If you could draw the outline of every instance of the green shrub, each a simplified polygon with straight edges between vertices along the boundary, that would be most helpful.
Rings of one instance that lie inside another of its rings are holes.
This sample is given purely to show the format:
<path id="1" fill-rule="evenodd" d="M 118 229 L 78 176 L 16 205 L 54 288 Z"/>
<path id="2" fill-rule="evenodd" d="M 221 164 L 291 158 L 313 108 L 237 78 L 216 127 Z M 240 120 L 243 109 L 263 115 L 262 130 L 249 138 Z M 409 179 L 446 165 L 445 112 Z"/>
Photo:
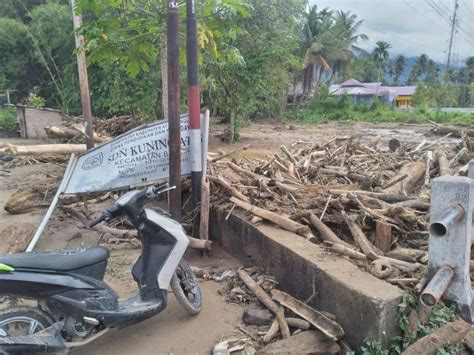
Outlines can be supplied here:
<path id="1" fill-rule="evenodd" d="M 377 100 L 368 103 L 352 104 L 350 97 L 346 95 L 338 97 L 329 94 L 327 88 L 321 88 L 311 101 L 302 106 L 295 112 L 287 113 L 298 120 L 309 123 L 326 123 L 330 121 L 344 121 L 377 122 L 425 122 L 432 121 L 440 123 L 459 124 L 474 124 L 474 113 L 450 112 L 442 112 L 438 110 L 431 110 L 424 108 L 406 111 L 396 110 L 391 106 L 385 104 Z"/>
<path id="2" fill-rule="evenodd" d="M 27 104 L 30 108 L 31 107 L 39 109 L 44 108 L 46 104 L 46 100 L 42 97 L 32 93 L 30 93 L 27 100 Z"/>
<path id="3" fill-rule="evenodd" d="M 0 129 L 7 130 L 11 130 L 15 129 L 16 125 L 16 109 L 14 108 L 9 107 L 9 108 L 0 109 Z"/>
<path id="4" fill-rule="evenodd" d="M 456 315 L 458 311 L 458 307 L 454 305 L 448 307 L 441 302 L 435 306 L 427 322 L 422 325 L 418 325 L 417 329 L 413 332 L 409 333 L 409 325 L 408 314 L 412 309 L 416 309 L 417 303 L 417 297 L 411 294 L 404 294 L 403 300 L 399 307 L 399 325 L 402 335 L 392 339 L 388 349 L 384 348 L 380 342 L 375 340 L 366 339 L 360 349 L 360 353 L 364 355 L 399 355 L 410 345 L 419 339 L 431 333 L 435 330 L 456 319 Z M 464 348 L 463 341 L 438 349 L 437 355 L 456 355 L 461 353 Z"/>

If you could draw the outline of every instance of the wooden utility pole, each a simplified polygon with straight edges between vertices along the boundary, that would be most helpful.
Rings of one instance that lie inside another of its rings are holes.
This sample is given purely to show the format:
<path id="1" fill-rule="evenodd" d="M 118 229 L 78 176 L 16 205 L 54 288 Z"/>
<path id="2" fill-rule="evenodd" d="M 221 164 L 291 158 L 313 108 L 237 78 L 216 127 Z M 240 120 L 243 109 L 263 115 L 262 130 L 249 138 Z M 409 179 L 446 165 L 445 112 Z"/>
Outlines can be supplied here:
<path id="1" fill-rule="evenodd" d="M 193 207 L 196 208 L 201 201 L 202 160 L 201 145 L 200 107 L 200 97 L 199 78 L 198 57 L 197 34 L 196 5 L 195 0 L 186 0 L 186 51 L 187 69 L 188 91 L 189 124 L 190 126 L 190 149 L 191 167 L 192 195 Z"/>
<path id="2" fill-rule="evenodd" d="M 455 30 L 456 24 L 457 13 L 459 5 L 458 0 L 455 0 L 454 11 L 451 26 L 451 30 L 449 44 L 447 62 L 445 72 L 446 76 L 448 76 L 451 63 L 451 58 L 452 48 Z"/>
<path id="3" fill-rule="evenodd" d="M 90 98 L 88 78 L 85 52 L 81 48 L 84 43 L 84 37 L 75 33 L 82 25 L 82 16 L 76 14 L 75 7 L 75 0 L 70 0 L 73 14 L 73 22 L 75 34 L 75 39 L 77 59 L 79 79 L 82 111 L 86 140 L 86 145 L 88 150 L 94 147 L 93 129 L 92 122 L 92 118 Z"/>
<path id="4" fill-rule="evenodd" d="M 180 49 L 179 42 L 179 1 L 168 0 L 167 21 L 167 54 L 168 86 L 168 114 L 169 136 L 169 181 L 171 186 L 177 187 L 169 192 L 170 204 L 170 211 L 172 216 L 176 221 L 180 222 L 181 218 L 181 149 L 180 104 L 180 94 L 179 90 L 180 86 L 179 69 L 180 64 L 179 53 Z"/>

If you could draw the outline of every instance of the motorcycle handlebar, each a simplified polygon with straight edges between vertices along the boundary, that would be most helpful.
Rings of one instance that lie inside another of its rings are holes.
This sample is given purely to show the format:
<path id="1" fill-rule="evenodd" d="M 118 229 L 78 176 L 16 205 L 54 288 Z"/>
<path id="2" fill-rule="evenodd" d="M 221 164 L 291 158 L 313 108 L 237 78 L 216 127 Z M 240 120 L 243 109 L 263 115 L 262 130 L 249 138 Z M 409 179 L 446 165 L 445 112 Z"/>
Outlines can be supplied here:
<path id="1" fill-rule="evenodd" d="M 166 184 L 156 188 L 158 187 L 153 187 L 153 186 L 147 189 L 146 193 L 146 197 L 150 199 L 155 198 L 160 194 L 172 190 L 176 188 L 176 186 L 170 186 Z"/>
<path id="2" fill-rule="evenodd" d="M 112 213 L 108 210 L 104 211 L 101 216 L 94 220 L 89 223 L 89 227 L 91 228 L 95 226 L 103 221 L 110 221 L 112 218 Z"/>
<path id="3" fill-rule="evenodd" d="M 168 191 L 176 188 L 176 186 L 170 186 L 166 184 L 159 187 L 150 187 L 145 190 L 141 190 L 139 193 L 140 196 L 144 196 L 148 199 L 155 199 L 158 195 Z M 90 222 L 89 222 L 88 226 L 91 228 L 95 226 L 103 221 L 107 221 L 108 222 L 113 219 L 117 212 L 119 208 L 118 204 L 114 204 L 114 205 L 105 211 L 96 219 Z"/>

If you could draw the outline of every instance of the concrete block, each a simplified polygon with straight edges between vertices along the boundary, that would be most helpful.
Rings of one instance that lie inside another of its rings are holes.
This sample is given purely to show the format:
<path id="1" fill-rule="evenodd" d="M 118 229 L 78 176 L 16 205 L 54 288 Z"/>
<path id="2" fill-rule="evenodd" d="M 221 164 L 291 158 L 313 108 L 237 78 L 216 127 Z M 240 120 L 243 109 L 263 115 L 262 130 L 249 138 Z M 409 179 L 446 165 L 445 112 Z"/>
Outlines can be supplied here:
<path id="1" fill-rule="evenodd" d="M 472 179 L 474 179 L 474 159 L 472 159 L 468 164 L 468 172 L 467 176 Z"/>
<path id="2" fill-rule="evenodd" d="M 320 355 L 339 354 L 340 348 L 338 344 L 327 339 L 322 333 L 312 330 L 308 331 L 305 331 L 290 337 L 291 338 L 281 340 L 268 345 L 258 351 L 259 354 L 275 354 L 282 355 L 286 354 L 290 355 L 295 354 L 311 354 L 313 355 L 322 354 Z"/>
<path id="3" fill-rule="evenodd" d="M 474 204 L 474 180 L 467 177 L 451 176 L 444 176 L 433 180 L 432 185 L 430 220 L 429 254 L 428 279 L 432 278 L 439 268 L 446 265 L 454 269 L 454 276 L 444 294 L 443 299 L 458 302 L 462 307 L 462 312 L 467 320 L 472 320 L 473 313 L 470 308 L 473 300 L 472 295 L 470 275 L 470 263 L 472 236 L 472 228 Z M 457 208 L 461 208 L 464 214 L 450 225 L 446 210 L 453 211 Z"/>
<path id="4" fill-rule="evenodd" d="M 255 226 L 246 221 L 235 212 L 225 221 L 226 212 L 221 210 L 212 210 L 210 218 L 210 232 L 212 239 L 218 241 L 226 251 L 241 259 L 246 264 L 255 265 L 276 277 L 282 290 L 303 301 L 311 298 L 309 304 L 320 311 L 326 311 L 336 315 L 337 321 L 344 329 L 346 333 L 345 340 L 355 348 L 360 346 L 366 338 L 376 339 L 387 345 L 390 338 L 398 334 L 398 316 L 397 307 L 401 300 L 401 291 L 396 287 L 378 279 L 368 273 L 361 270 L 347 260 L 338 256 L 329 254 L 318 246 L 294 234 L 266 224 Z"/>

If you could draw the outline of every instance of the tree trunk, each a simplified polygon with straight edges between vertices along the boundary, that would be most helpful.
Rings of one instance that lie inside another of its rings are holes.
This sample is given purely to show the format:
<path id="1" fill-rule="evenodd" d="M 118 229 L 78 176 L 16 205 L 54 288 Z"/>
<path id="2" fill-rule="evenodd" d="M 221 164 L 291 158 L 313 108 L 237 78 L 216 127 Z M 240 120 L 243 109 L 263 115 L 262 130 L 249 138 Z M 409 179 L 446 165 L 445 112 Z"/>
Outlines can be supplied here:
<path id="1" fill-rule="evenodd" d="M 435 330 L 431 333 L 411 344 L 401 355 L 415 355 L 419 354 L 432 355 L 436 354 L 437 350 L 442 347 L 461 341 L 471 328 L 469 324 L 462 320 L 458 320 L 447 324 L 442 327 Z"/>
<path id="2" fill-rule="evenodd" d="M 26 155 L 39 156 L 49 154 L 63 154 L 80 153 L 86 151 L 86 145 L 82 144 L 49 144 L 39 145 L 19 146 L 6 143 L 0 145 L 0 154 L 9 154 L 15 156 Z"/>
<path id="3" fill-rule="evenodd" d="M 379 87 L 380 76 L 381 68 L 381 62 L 380 60 L 379 65 L 377 78 L 376 95 L 376 99 L 378 99 Z"/>
<path id="4" fill-rule="evenodd" d="M 408 177 L 385 189 L 383 192 L 393 194 L 406 194 L 408 195 L 414 192 L 416 188 L 425 175 L 426 165 L 423 161 L 414 161 L 403 165 L 397 175 L 398 176 L 408 175 Z M 396 176 L 395 178 L 392 180 L 396 180 Z"/>
<path id="5" fill-rule="evenodd" d="M 235 135 L 235 109 L 232 109 L 230 115 L 230 143 L 234 143 Z"/>
<path id="6" fill-rule="evenodd" d="M 166 33 L 161 35 L 160 40 L 160 67 L 161 71 L 162 91 L 162 108 L 165 121 L 168 120 L 168 82 L 167 59 L 167 42 Z"/>
<path id="7" fill-rule="evenodd" d="M 295 71 L 294 78 L 293 93 L 293 97 L 292 101 L 293 105 L 293 110 L 296 111 L 297 105 L 296 100 L 297 96 L 296 93 L 297 79 L 297 75 Z"/>

